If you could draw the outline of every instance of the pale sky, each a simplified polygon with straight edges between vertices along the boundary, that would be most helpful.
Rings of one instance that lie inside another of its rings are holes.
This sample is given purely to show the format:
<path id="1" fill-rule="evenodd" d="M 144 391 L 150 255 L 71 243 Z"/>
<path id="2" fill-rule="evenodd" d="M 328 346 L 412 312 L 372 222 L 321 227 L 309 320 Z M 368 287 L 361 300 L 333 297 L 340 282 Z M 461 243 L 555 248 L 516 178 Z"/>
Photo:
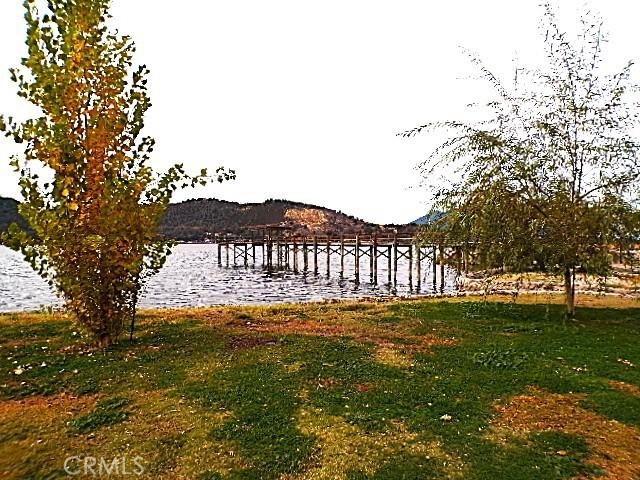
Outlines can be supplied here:
<path id="1" fill-rule="evenodd" d="M 496 73 L 510 79 L 516 57 L 521 65 L 540 61 L 544 47 L 537 24 L 541 13 L 537 0 L 461 0 L 439 1 L 415 0 L 269 0 L 181 0 L 113 0 L 113 26 L 134 38 L 138 47 L 137 61 L 151 67 L 150 93 L 154 107 L 148 112 L 146 133 L 157 139 L 153 165 L 160 170 L 180 161 L 193 171 L 225 165 L 238 171 L 237 181 L 181 192 L 175 199 L 211 197 L 243 202 L 261 202 L 269 198 L 282 198 L 326 206 L 378 223 L 408 222 L 426 213 L 428 196 L 415 169 L 434 145 L 435 138 L 426 136 L 404 141 L 394 134 L 429 121 L 466 118 L 468 104 L 484 97 L 484 83 L 467 78 L 473 71 L 461 47 L 477 52 Z M 0 112 L 22 118 L 34 112 L 16 94 L 7 71 L 25 55 L 22 0 L 0 0 L 0 73 L 0 106 Z M 640 57 L 639 4 L 633 0 L 590 0 L 589 5 L 603 16 L 610 39 L 607 52 L 613 66 L 620 67 L 628 60 Z M 0 136 L 0 195 L 18 197 L 17 178 L 8 166 L 9 153 L 18 151 L 6 138 Z M 560 18 L 568 30 L 574 29 L 581 1 L 561 0 Z"/>

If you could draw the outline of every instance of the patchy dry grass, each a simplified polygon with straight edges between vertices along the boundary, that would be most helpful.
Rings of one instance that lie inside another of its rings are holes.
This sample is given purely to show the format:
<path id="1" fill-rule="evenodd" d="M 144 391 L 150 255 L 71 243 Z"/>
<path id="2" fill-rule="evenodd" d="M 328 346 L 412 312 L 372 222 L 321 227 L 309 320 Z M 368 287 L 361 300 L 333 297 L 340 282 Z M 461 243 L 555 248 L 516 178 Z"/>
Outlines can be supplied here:
<path id="1" fill-rule="evenodd" d="M 597 414 L 582 407 L 580 403 L 586 399 L 586 394 L 554 394 L 533 388 L 530 394 L 513 397 L 508 404 L 497 407 L 498 415 L 492 425 L 507 435 L 518 434 L 527 434 L 538 431 L 556 431 L 579 436 L 585 439 L 593 451 L 588 461 L 602 468 L 606 478 L 614 480 L 635 480 L 640 478 L 640 430 L 617 421 L 604 418 Z M 568 451 L 557 451 L 558 455 L 569 455 Z"/>
<path id="2" fill-rule="evenodd" d="M 72 455 L 112 458 L 122 456 L 142 458 L 147 479 L 346 479 L 532 479 L 607 478 L 624 480 L 639 478 L 640 421 L 640 304 L 632 299 L 581 296 L 577 322 L 563 322 L 561 298 L 547 295 L 497 296 L 489 303 L 473 297 L 434 300 L 143 311 L 135 343 L 124 342 L 108 351 L 95 351 L 64 315 L 28 314 L 0 315 L 0 479 L 65 478 L 64 459 Z"/>
<path id="3" fill-rule="evenodd" d="M 636 396 L 640 397 L 640 387 L 634 385 L 619 381 L 610 381 L 609 383 L 611 387 L 621 391 L 629 393 Z"/>
<path id="4" fill-rule="evenodd" d="M 384 431 L 370 432 L 358 427 L 342 417 L 328 415 L 319 408 L 300 411 L 298 422 L 302 432 L 319 440 L 315 454 L 309 458 L 307 468 L 301 474 L 283 477 L 289 480 L 297 479 L 312 480 L 348 480 L 352 471 L 356 470 L 367 476 L 373 476 L 390 461 L 395 457 L 412 457 L 421 462 L 418 466 L 435 472 L 439 471 L 449 478 L 462 478 L 463 464 L 459 459 L 453 459 L 450 454 L 446 453 L 438 441 L 421 438 L 419 434 L 410 431 L 404 423 L 391 420 Z"/>

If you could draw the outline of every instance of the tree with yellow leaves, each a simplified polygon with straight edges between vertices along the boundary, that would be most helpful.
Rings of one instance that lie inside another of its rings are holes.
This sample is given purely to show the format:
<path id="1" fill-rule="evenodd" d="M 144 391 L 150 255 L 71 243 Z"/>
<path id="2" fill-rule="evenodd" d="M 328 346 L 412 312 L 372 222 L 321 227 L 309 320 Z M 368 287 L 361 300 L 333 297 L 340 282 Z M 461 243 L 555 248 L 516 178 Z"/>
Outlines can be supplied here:
<path id="1" fill-rule="evenodd" d="M 148 164 L 155 140 L 142 136 L 144 116 L 151 105 L 146 86 L 149 72 L 146 66 L 135 67 L 133 61 L 135 46 L 130 38 L 113 33 L 107 25 L 110 0 L 49 0 L 44 9 L 38 9 L 34 0 L 26 0 L 24 6 L 26 11 L 28 56 L 23 59 L 21 67 L 10 71 L 19 95 L 38 107 L 42 113 L 38 118 L 16 123 L 11 117 L 0 117 L 0 131 L 24 146 L 24 154 L 11 160 L 20 177 L 20 186 L 24 200 L 19 209 L 33 231 L 27 232 L 13 225 L 3 239 L 5 244 L 22 252 L 30 263 L 63 297 L 70 312 L 93 335 L 100 346 L 107 347 L 117 340 L 134 314 L 139 290 L 147 277 L 160 269 L 170 251 L 170 244 L 158 237 L 157 227 L 176 189 L 206 183 L 209 179 L 205 169 L 197 176 L 189 176 L 181 165 L 176 165 L 163 174 L 156 174 Z M 233 178 L 234 172 L 219 168 L 214 176 L 219 182 Z M 43 180 L 31 167 L 33 163 L 42 164 L 48 173 Z"/>

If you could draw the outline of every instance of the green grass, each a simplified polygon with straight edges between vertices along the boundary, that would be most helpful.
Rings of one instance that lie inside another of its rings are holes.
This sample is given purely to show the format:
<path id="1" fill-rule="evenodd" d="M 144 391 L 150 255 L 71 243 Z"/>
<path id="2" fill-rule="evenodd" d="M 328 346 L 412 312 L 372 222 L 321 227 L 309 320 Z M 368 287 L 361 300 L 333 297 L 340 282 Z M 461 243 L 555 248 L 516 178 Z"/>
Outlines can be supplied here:
<path id="1" fill-rule="evenodd" d="M 78 432 L 85 433 L 94 431 L 104 426 L 117 424 L 127 419 L 128 415 L 122 408 L 128 404 L 128 399 L 118 398 L 108 399 L 97 403 L 95 411 L 89 414 L 74 419 L 71 423 L 72 427 Z"/>
<path id="2" fill-rule="evenodd" d="M 640 477 L 640 459 L 634 443 L 619 440 L 634 433 L 640 439 L 640 398 L 633 392 L 640 384 L 640 308 L 629 305 L 624 308 L 580 308 L 577 322 L 563 322 L 561 306 L 470 301 L 427 301 L 378 304 L 297 305 L 257 308 L 228 308 L 146 312 L 133 345 L 126 341 L 106 352 L 91 350 L 77 328 L 62 317 L 44 315 L 0 315 L 0 478 L 64 478 L 63 459 L 71 455 L 104 457 L 139 456 L 144 460 L 145 478 L 242 479 L 544 479 L 595 478 L 607 472 L 622 480 Z M 614 380 L 628 386 L 626 392 L 613 387 Z M 527 411 L 528 402 L 537 402 L 540 408 Z"/>

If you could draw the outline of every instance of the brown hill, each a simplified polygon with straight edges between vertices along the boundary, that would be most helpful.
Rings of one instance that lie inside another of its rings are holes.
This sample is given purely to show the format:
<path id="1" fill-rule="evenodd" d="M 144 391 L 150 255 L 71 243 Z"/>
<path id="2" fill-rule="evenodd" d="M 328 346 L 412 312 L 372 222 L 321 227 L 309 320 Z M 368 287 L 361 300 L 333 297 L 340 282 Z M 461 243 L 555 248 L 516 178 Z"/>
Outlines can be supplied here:
<path id="1" fill-rule="evenodd" d="M 161 233 L 168 237 L 183 241 L 199 241 L 218 233 L 244 234 L 256 226 L 277 224 L 290 226 L 297 235 L 325 235 L 345 233 L 356 233 L 369 234 L 392 230 L 393 226 L 383 227 L 375 225 L 337 211 L 322 207 L 283 200 L 268 200 L 263 203 L 255 203 L 243 204 L 212 199 L 199 199 L 171 205 L 160 228 Z"/>
<path id="2" fill-rule="evenodd" d="M 165 237 L 179 241 L 202 241 L 216 234 L 244 234 L 250 232 L 253 227 L 274 224 L 286 225 L 292 228 L 292 233 L 300 235 L 322 235 L 390 233 L 395 229 L 399 231 L 410 231 L 415 227 L 409 226 L 379 226 L 345 214 L 341 212 L 322 207 L 284 200 L 268 200 L 263 203 L 252 203 L 244 204 L 213 199 L 198 199 L 170 205 L 166 215 L 160 227 L 160 231 Z M 24 226 L 24 222 L 17 212 L 18 202 L 12 199 L 0 197 L 0 232 L 4 231 L 11 223 L 16 222 Z"/>

